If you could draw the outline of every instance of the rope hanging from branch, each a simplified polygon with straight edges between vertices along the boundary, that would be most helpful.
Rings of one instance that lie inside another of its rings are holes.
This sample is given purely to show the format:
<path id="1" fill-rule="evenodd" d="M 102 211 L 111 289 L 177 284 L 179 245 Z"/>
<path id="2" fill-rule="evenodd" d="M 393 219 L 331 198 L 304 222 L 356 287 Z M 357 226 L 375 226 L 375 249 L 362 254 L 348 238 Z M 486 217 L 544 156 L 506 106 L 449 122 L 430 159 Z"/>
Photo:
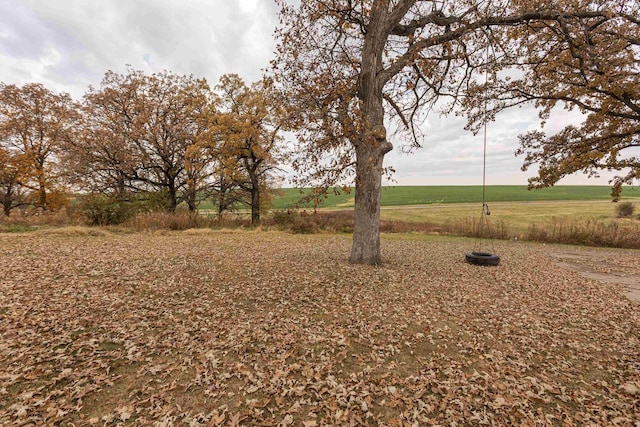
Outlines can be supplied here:
<path id="1" fill-rule="evenodd" d="M 480 220 L 478 226 L 478 235 L 475 242 L 473 251 L 465 255 L 465 261 L 470 264 L 479 265 L 498 266 L 500 259 L 499 255 L 494 255 L 492 235 L 489 222 L 486 217 L 491 215 L 490 209 L 486 201 L 486 169 L 488 130 L 488 101 L 486 93 L 486 89 L 488 85 L 488 69 L 489 47 L 487 45 L 485 56 L 485 93 L 483 103 L 484 112 L 483 113 L 483 158 L 482 181 L 482 210 Z M 492 246 L 491 252 L 485 249 L 483 244 L 484 240 L 485 227 Z"/>

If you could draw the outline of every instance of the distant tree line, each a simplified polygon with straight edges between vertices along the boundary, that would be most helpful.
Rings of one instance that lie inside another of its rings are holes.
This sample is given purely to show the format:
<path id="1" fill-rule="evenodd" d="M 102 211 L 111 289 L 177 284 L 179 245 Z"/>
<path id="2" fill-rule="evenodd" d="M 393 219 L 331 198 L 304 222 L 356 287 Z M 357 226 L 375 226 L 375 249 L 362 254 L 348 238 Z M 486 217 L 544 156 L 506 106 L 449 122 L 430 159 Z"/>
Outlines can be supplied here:
<path id="1" fill-rule="evenodd" d="M 61 209 L 69 202 L 70 194 L 82 194 L 87 209 L 114 213 L 104 222 L 117 222 L 123 209 L 136 205 L 173 212 L 181 205 L 193 213 L 204 199 L 213 200 L 219 214 L 243 204 L 251 208 L 252 223 L 257 224 L 284 154 L 281 138 L 283 104 L 271 81 L 266 78 L 249 86 L 236 74 L 224 75 L 213 90 L 204 79 L 164 72 L 149 75 L 129 68 L 125 74 L 107 72 L 98 88 L 90 87 L 80 101 L 65 93 L 55 93 L 41 84 L 32 83 L 22 86 L 0 83 L 0 200 L 5 215 L 9 216 L 14 209 L 45 211 Z"/>

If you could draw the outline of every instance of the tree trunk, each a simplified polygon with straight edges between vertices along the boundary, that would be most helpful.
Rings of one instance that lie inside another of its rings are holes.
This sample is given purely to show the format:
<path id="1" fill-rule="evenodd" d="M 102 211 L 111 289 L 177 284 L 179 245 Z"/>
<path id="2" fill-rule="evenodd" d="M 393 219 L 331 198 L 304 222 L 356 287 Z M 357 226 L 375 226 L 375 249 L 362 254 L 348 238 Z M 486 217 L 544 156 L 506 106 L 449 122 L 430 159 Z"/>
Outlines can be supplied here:
<path id="1" fill-rule="evenodd" d="M 258 226 L 260 222 L 260 194 L 259 189 L 252 191 L 252 196 L 251 205 L 251 216 L 252 226 Z"/>
<path id="2" fill-rule="evenodd" d="M 125 178 L 124 174 L 117 172 L 116 171 L 117 176 L 116 193 L 116 199 L 120 201 L 125 201 L 127 197 L 126 191 Z"/>
<path id="3" fill-rule="evenodd" d="M 219 194 L 217 202 L 218 202 L 218 210 L 217 217 L 219 222 L 221 222 L 222 221 L 223 213 L 226 208 L 225 193 L 222 187 L 221 185 L 221 187 L 220 194 Z"/>
<path id="4" fill-rule="evenodd" d="M 38 204 L 41 209 L 46 210 L 47 210 L 47 199 L 46 186 L 46 182 L 43 175 L 44 173 L 43 171 L 42 174 L 39 178 L 38 189 Z"/>
<path id="5" fill-rule="evenodd" d="M 3 211 L 5 216 L 8 217 L 10 216 L 11 210 L 13 206 L 13 197 L 14 193 L 12 184 L 7 184 L 6 189 L 3 194 L 2 197 Z"/>
<path id="6" fill-rule="evenodd" d="M 384 155 L 394 147 L 386 139 L 386 130 L 384 126 L 383 90 L 385 82 L 380 76 L 380 72 L 383 68 L 382 55 L 387 35 L 383 32 L 384 2 L 375 4 L 371 21 L 368 27 L 363 49 L 360 74 L 358 84 L 358 97 L 361 102 L 362 114 L 366 121 L 364 134 L 353 141 L 356 149 L 356 180 L 353 242 L 350 262 L 374 265 L 381 264 L 380 241 L 379 235 L 381 186 Z"/>
<path id="7" fill-rule="evenodd" d="M 171 213 L 175 213 L 177 206 L 177 191 L 175 185 L 175 181 L 171 180 L 170 180 L 168 184 L 167 191 L 168 191 L 167 195 L 168 201 L 167 211 Z"/>
<path id="8" fill-rule="evenodd" d="M 380 124 L 373 127 L 369 135 L 356 145 L 356 174 L 355 195 L 354 228 L 352 248 L 350 259 L 351 263 L 358 263 L 376 265 L 381 263 L 379 230 L 380 220 L 381 187 L 384 157 L 387 152 L 391 151 L 392 146 L 386 139 L 385 127 Z"/>
<path id="9" fill-rule="evenodd" d="M 8 217 L 9 217 L 11 212 L 12 206 L 12 201 L 10 197 L 7 197 L 7 198 L 3 200 L 3 211 L 5 216 Z"/>
<path id="10" fill-rule="evenodd" d="M 187 203 L 189 212 L 194 214 L 197 210 L 197 193 L 195 189 L 190 189 L 185 199 L 186 203 Z"/>
<path id="11" fill-rule="evenodd" d="M 252 226 L 258 226 L 260 222 L 260 189 L 258 177 L 257 178 L 256 174 L 254 170 L 253 173 L 250 173 L 251 187 L 251 220 Z"/>
<path id="12" fill-rule="evenodd" d="M 376 150 L 356 149 L 357 155 L 355 197 L 354 228 L 352 248 L 350 262 L 374 265 L 380 264 L 381 260 L 379 230 L 380 220 L 380 206 L 383 154 L 376 154 Z"/>

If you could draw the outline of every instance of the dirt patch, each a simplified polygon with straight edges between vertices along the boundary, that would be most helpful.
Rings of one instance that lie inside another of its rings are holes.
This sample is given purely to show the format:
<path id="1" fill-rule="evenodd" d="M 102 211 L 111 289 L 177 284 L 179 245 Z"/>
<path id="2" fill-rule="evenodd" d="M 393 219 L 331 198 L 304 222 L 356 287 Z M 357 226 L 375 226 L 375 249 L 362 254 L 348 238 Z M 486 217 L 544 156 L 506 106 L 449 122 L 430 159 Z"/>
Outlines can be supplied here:
<path id="1" fill-rule="evenodd" d="M 559 267 L 578 272 L 584 277 L 602 282 L 623 285 L 625 290 L 625 294 L 629 299 L 640 302 L 640 251 L 576 247 L 553 250 L 550 255 Z"/>

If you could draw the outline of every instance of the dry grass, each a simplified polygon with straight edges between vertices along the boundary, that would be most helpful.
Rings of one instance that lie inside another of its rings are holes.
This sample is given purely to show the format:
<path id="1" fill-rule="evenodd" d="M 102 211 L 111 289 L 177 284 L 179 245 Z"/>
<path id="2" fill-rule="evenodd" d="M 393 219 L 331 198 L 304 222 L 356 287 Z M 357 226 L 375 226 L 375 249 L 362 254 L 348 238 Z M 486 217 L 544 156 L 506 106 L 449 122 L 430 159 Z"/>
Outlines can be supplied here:
<path id="1" fill-rule="evenodd" d="M 606 202 L 594 201 L 586 204 L 582 202 L 550 202 L 500 203 L 491 205 L 493 213 L 481 226 L 476 204 L 465 204 L 431 205 L 389 208 L 383 208 L 380 228 L 383 233 L 414 233 L 437 234 L 477 237 L 481 236 L 506 240 L 514 238 L 531 241 L 640 249 L 640 220 L 628 218 L 616 218 L 616 205 Z M 222 217 L 197 215 L 184 212 L 174 213 L 153 212 L 136 215 L 120 227 L 109 227 L 112 232 L 142 231 L 163 234 L 172 231 L 188 230 L 192 233 L 200 233 L 194 230 L 222 229 L 243 229 L 252 227 L 246 215 L 233 214 Z M 274 229 L 301 234 L 309 234 L 321 232 L 340 233 L 351 233 L 353 229 L 353 210 L 330 211 L 326 210 L 312 211 L 285 210 L 273 212 L 263 217 L 261 229 Z M 47 233 L 100 233 L 97 228 L 85 229 L 76 229 L 81 222 L 76 218 L 69 217 L 63 212 L 0 218 L 0 232 L 25 232 L 48 228 Z M 63 227 L 62 231 L 53 231 L 51 227 Z"/>
<path id="2" fill-rule="evenodd" d="M 69 214 L 65 209 L 54 212 L 35 212 L 28 214 L 22 214 L 15 209 L 9 217 L 0 214 L 0 231 L 18 231 L 21 229 L 33 229 L 54 226 L 74 226 L 83 224 L 83 219 Z"/>
<path id="3" fill-rule="evenodd" d="M 149 212 L 138 214 L 126 221 L 124 225 L 137 231 L 149 231 L 166 230 L 179 231 L 196 228 L 201 228 L 213 226 L 214 222 L 208 217 L 196 214 L 184 213 Z"/>
<path id="4" fill-rule="evenodd" d="M 42 229 L 35 231 L 35 235 L 49 236 L 53 235 L 64 236 L 94 236 L 105 237 L 111 234 L 108 230 L 104 228 L 94 227 L 72 226 L 65 226 L 67 227 L 48 228 Z"/>
<path id="5" fill-rule="evenodd" d="M 542 227 L 533 223 L 523 237 L 527 240 L 540 242 L 559 243 L 604 247 L 612 247 L 636 249 L 640 248 L 640 222 L 632 220 L 598 221 L 575 221 L 564 219 L 554 219 Z"/>
<path id="6" fill-rule="evenodd" d="M 432 222 L 421 222 L 407 219 L 411 218 L 406 212 L 413 212 L 415 208 L 407 209 L 398 208 L 395 212 L 397 217 L 406 219 L 388 219 L 389 215 L 383 215 L 380 226 L 381 233 L 419 233 L 491 238 L 505 240 L 515 238 L 526 241 L 640 249 L 640 221 L 627 219 L 582 220 L 566 216 L 550 217 L 539 223 L 529 223 L 527 230 L 516 227 L 506 219 L 494 215 L 482 218 L 475 216 L 453 216 L 445 219 L 437 218 Z M 353 229 L 353 210 L 341 210 L 339 211 L 319 211 L 315 213 L 292 211 L 280 211 L 266 221 L 264 226 L 303 234 L 316 233 L 322 231 L 351 233 Z"/>
<path id="7" fill-rule="evenodd" d="M 515 233 L 524 233 L 533 222 L 542 227 L 553 219 L 578 221 L 601 220 L 611 218 L 615 218 L 616 204 L 606 201 L 594 200 L 596 201 L 547 201 L 525 202 L 488 202 L 494 219 L 504 221 Z M 475 203 L 463 203 L 459 204 L 438 204 L 415 206 L 383 207 L 381 213 L 382 218 L 416 222 L 429 222 L 441 224 L 446 222 L 480 217 L 482 210 L 481 204 Z"/>
<path id="8" fill-rule="evenodd" d="M 539 244 L 504 244 L 497 249 L 503 260 L 498 268 L 478 268 L 461 262 L 472 241 L 424 237 L 383 241 L 384 267 L 348 265 L 349 238 L 335 235 L 296 235 L 274 232 L 145 233 L 97 236 L 25 234 L 0 235 L 0 263 L 5 277 L 0 282 L 0 425 L 303 425 L 633 425 L 640 410 L 640 310 L 622 295 L 622 288 L 589 280 L 555 266 Z M 632 269 L 640 264 L 638 251 L 619 251 Z"/>

